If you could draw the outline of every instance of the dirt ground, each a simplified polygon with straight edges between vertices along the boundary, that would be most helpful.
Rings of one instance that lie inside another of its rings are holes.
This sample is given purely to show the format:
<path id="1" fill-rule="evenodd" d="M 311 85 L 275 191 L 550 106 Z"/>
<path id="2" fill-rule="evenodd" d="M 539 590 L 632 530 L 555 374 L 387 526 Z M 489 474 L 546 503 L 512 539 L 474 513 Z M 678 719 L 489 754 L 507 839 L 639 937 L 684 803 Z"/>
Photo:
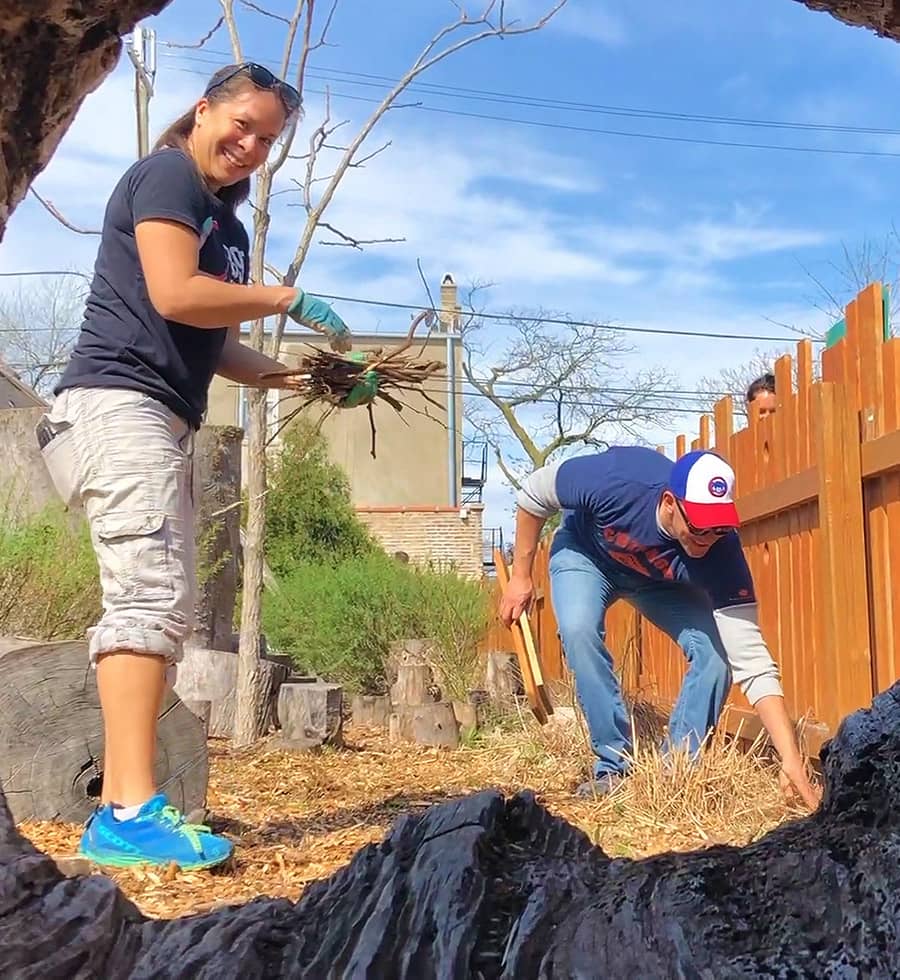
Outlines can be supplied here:
<path id="1" fill-rule="evenodd" d="M 399 814 L 419 811 L 437 802 L 492 786 L 511 793 L 527 787 L 552 811 L 579 827 L 610 855 L 637 858 L 661 851 L 694 849 L 716 843 L 747 844 L 782 822 L 803 815 L 803 810 L 783 800 L 774 769 L 758 750 L 749 753 L 736 742 L 716 739 L 697 768 L 665 771 L 654 748 L 638 745 L 633 774 L 611 797 L 598 802 L 575 799 L 572 791 L 586 775 L 590 755 L 578 724 L 538 726 L 515 718 L 472 737 L 457 751 L 433 750 L 408 744 L 390 744 L 385 733 L 351 728 L 345 733 L 345 748 L 294 754 L 285 753 L 264 742 L 250 751 L 237 752 L 223 742 L 210 742 L 209 824 L 235 841 L 237 853 L 229 867 L 208 872 L 182 873 L 176 869 L 119 871 L 113 875 L 123 890 L 149 916 L 172 917 L 262 895 L 297 898 L 309 882 L 328 876 L 347 863 L 362 845 L 381 840 Z M 74 825 L 34 823 L 21 828 L 38 847 L 54 855 L 73 855 L 81 829 Z"/>

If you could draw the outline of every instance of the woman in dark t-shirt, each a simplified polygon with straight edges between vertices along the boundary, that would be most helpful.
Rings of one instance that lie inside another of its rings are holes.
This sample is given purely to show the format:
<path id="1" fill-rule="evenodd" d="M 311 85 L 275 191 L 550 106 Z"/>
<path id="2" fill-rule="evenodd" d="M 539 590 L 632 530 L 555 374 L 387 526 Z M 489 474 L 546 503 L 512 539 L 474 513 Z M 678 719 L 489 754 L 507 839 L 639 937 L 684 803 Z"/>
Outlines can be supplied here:
<path id="1" fill-rule="evenodd" d="M 300 94 L 261 66 L 246 62 L 215 73 L 199 101 L 165 131 L 153 153 L 129 167 L 110 196 L 80 338 L 57 388 L 54 406 L 38 427 L 38 438 L 55 484 L 67 502 L 84 506 L 99 564 L 104 614 L 88 634 L 91 663 L 95 665 L 105 729 L 102 802 L 86 825 L 79 851 L 95 862 L 112 866 L 175 863 L 185 868 L 209 867 L 229 858 L 231 842 L 187 821 L 154 784 L 156 728 L 169 665 L 177 664 L 193 625 L 195 597 L 194 518 L 191 484 L 193 436 L 205 412 L 209 386 L 214 373 L 246 385 L 261 386 L 259 375 L 284 365 L 239 343 L 240 323 L 280 313 L 327 335 L 336 351 L 350 349 L 349 330 L 329 305 L 297 288 L 248 283 L 249 240 L 235 210 L 249 195 L 249 176 L 265 162 L 272 146 L 300 110 Z"/>

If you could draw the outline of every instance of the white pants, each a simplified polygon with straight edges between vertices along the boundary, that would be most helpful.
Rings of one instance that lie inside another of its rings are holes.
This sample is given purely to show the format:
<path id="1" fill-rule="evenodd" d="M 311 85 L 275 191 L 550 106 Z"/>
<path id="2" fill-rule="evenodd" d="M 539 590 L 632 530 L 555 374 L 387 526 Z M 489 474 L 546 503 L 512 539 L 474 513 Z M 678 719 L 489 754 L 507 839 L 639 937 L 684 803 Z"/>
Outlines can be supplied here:
<path id="1" fill-rule="evenodd" d="M 124 650 L 162 656 L 170 665 L 182 660 L 184 642 L 194 626 L 195 580 L 194 512 L 192 494 L 193 433 L 189 425 L 158 401 L 146 395 L 122 389 L 76 388 L 62 391 L 43 420 L 55 435 L 41 451 L 57 490 L 68 506 L 81 505 L 86 514 L 99 567 L 102 591 L 103 616 L 88 632 L 91 663 L 103 654 Z"/>

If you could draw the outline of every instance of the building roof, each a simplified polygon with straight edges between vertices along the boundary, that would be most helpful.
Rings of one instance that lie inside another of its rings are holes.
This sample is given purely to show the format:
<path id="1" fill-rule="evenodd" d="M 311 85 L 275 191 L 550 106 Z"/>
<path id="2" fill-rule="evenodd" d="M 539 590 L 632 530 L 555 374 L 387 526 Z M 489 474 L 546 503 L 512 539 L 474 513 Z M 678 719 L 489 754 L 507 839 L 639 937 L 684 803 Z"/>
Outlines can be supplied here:
<path id="1" fill-rule="evenodd" d="M 45 407 L 48 403 L 33 388 L 23 381 L 13 369 L 0 356 L 0 409 L 16 408 Z"/>

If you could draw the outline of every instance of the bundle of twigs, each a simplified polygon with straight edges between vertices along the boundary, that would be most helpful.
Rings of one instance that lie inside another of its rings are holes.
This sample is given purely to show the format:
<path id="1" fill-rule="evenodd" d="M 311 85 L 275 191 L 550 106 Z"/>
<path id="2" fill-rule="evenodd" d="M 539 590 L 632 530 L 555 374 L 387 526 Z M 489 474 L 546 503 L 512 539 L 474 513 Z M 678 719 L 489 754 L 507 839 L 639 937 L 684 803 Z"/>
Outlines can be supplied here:
<path id="1" fill-rule="evenodd" d="M 376 430 L 373 412 L 373 404 L 380 399 L 388 404 L 400 415 L 405 408 L 432 418 L 428 411 L 415 408 L 389 392 L 417 392 L 425 401 L 445 412 L 444 407 L 422 388 L 429 379 L 441 375 L 445 366 L 441 361 L 424 360 L 421 356 L 425 343 L 417 354 L 408 354 L 417 328 L 424 321 L 431 323 L 433 311 L 425 311 L 413 319 L 405 343 L 387 352 L 382 348 L 371 351 L 340 354 L 310 346 L 310 353 L 302 357 L 297 367 L 260 375 L 261 380 L 279 377 L 294 379 L 294 394 L 284 397 L 283 401 L 296 399 L 300 402 L 282 419 L 272 440 L 305 409 L 318 402 L 326 408 L 318 423 L 318 427 L 335 409 L 365 406 L 368 413 L 371 432 L 371 456 L 375 458 Z"/>

